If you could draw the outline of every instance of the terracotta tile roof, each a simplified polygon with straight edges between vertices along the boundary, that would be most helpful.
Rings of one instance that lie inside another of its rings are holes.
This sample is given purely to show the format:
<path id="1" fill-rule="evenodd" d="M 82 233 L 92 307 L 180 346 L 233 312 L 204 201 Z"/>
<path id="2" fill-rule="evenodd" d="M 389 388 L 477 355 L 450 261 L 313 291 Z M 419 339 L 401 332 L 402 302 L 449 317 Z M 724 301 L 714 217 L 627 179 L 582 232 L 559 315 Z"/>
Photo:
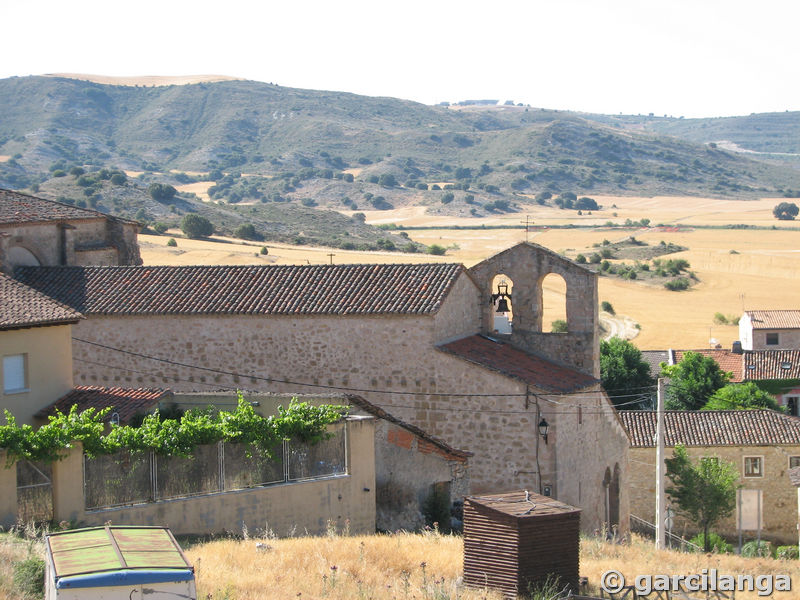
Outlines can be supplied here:
<path id="1" fill-rule="evenodd" d="M 460 264 L 374 264 L 370 265 L 272 266 L 160 266 L 84 267 L 24 267 L 17 270 L 17 278 L 34 288 L 86 314 L 339 314 L 432 314 L 438 310 L 458 276 L 466 271 Z"/>
<path id="2" fill-rule="evenodd" d="M 682 360 L 685 353 L 691 351 L 714 359 L 723 371 L 732 373 L 731 382 L 739 382 L 743 381 L 744 375 L 744 363 L 742 354 L 734 353 L 730 350 L 716 349 L 700 349 L 696 350 L 674 350 L 676 364 Z"/>
<path id="3" fill-rule="evenodd" d="M 800 350 L 758 350 L 744 353 L 744 378 L 748 380 L 765 380 L 800 379 Z"/>
<path id="4" fill-rule="evenodd" d="M 749 310 L 744 312 L 750 317 L 753 329 L 793 329 L 800 328 L 800 310 Z"/>
<path id="5" fill-rule="evenodd" d="M 0 330 L 13 329 L 27 327 L 74 323 L 83 318 L 80 313 L 5 275 L 0 274 Z"/>
<path id="6" fill-rule="evenodd" d="M 39 411 L 36 416 L 42 418 L 55 414 L 56 408 L 66 415 L 73 405 L 77 405 L 80 412 L 90 408 L 95 408 L 99 410 L 111 406 L 113 411 L 119 414 L 121 424 L 128 423 L 132 417 L 139 413 L 151 412 L 160 402 L 172 397 L 172 392 L 158 389 L 132 389 L 113 387 L 109 388 L 88 386 L 78 386 L 49 406 Z"/>
<path id="7" fill-rule="evenodd" d="M 432 444 L 457 460 L 464 461 L 469 457 L 473 456 L 473 453 L 454 448 L 416 426 L 405 422 L 393 416 L 380 407 L 371 403 L 362 397 L 355 395 L 347 395 L 346 400 L 351 404 L 376 417 L 393 423 L 405 429 L 420 438 Z"/>
<path id="8" fill-rule="evenodd" d="M 725 410 L 721 411 L 665 411 L 665 445 L 672 447 L 679 443 L 689 446 L 752 446 L 775 445 L 800 445 L 800 418 L 788 416 L 771 410 Z M 655 437 L 657 413 L 653 411 L 634 411 L 620 410 L 618 414 L 629 436 L 631 447 L 655 447 Z"/>
<path id="9" fill-rule="evenodd" d="M 585 388 L 600 383 L 595 378 L 578 371 L 521 351 L 506 343 L 493 340 L 480 335 L 473 335 L 439 346 L 439 349 L 446 352 L 548 391 L 569 392 Z"/>
<path id="10" fill-rule="evenodd" d="M 50 200 L 40 198 L 5 189 L 0 189 L 0 224 L 16 224 L 55 221 L 101 219 L 109 216 L 94 210 L 82 208 Z"/>

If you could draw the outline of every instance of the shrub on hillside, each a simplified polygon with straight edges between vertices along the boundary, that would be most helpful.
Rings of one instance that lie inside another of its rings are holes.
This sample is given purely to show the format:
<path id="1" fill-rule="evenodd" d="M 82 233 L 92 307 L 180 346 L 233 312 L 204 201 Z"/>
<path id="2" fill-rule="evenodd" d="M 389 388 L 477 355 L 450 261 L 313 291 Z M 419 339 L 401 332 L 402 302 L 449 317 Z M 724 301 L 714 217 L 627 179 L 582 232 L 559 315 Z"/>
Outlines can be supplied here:
<path id="1" fill-rule="evenodd" d="M 664 283 L 664 287 L 671 291 L 682 291 L 688 289 L 690 285 L 690 280 L 684 277 L 682 277 L 675 279 L 671 280 Z"/>
<path id="2" fill-rule="evenodd" d="M 437 244 L 433 244 L 427 247 L 427 253 L 433 255 L 444 255 L 446 252 L 446 248 Z"/>
<path id="3" fill-rule="evenodd" d="M 213 232 L 213 224 L 207 219 L 199 215 L 193 213 L 189 213 L 184 216 L 181 222 L 181 229 L 188 238 L 193 239 L 210 236 Z"/>
<path id="4" fill-rule="evenodd" d="M 258 238 L 258 235 L 253 224 L 251 223 L 247 223 L 239 226 L 234 230 L 234 237 L 247 240 L 254 240 Z"/>

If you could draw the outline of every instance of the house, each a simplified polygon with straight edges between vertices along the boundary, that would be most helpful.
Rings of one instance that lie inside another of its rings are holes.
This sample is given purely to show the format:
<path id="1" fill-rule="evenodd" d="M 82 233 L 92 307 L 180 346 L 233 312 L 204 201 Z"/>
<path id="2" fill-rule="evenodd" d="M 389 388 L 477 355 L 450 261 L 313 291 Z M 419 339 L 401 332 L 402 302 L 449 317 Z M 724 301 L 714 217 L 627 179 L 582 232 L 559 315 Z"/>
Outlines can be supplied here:
<path id="1" fill-rule="evenodd" d="M 677 444 L 683 444 L 693 460 L 709 457 L 734 464 L 740 475 L 739 483 L 742 487 L 734 514 L 713 528 L 715 532 L 732 539 L 738 535 L 739 504 L 743 510 L 742 518 L 745 523 L 745 536 L 756 537 L 756 526 L 747 526 L 759 520 L 756 509 L 760 508 L 761 537 L 783 543 L 795 543 L 797 539 L 795 507 L 797 493 L 787 477 L 789 469 L 800 466 L 800 419 L 769 410 L 727 410 L 723 411 L 665 411 L 664 428 L 667 459 Z M 655 511 L 655 474 L 656 456 L 655 437 L 657 413 L 653 411 L 620 411 L 619 415 L 630 438 L 629 470 L 631 514 L 653 523 Z M 696 533 L 697 527 L 681 518 L 676 518 L 673 532 L 680 535 Z"/>
<path id="2" fill-rule="evenodd" d="M 137 265 L 141 263 L 137 239 L 139 227 L 138 223 L 71 205 L 44 199 L 5 189 L 0 189 L 0 272 L 11 274 L 16 266 L 95 265 Z"/>
<path id="3" fill-rule="evenodd" d="M 795 349 L 800 350 L 800 310 L 749 310 L 744 312 L 739 321 L 740 338 L 742 350 L 788 350 Z"/>
<path id="4" fill-rule="evenodd" d="M 599 382 L 597 274 L 538 245 L 523 242 L 469 269 L 457 264 L 165 267 L 20 267 L 14 272 L 22 282 L 86 315 L 74 332 L 75 381 L 82 385 L 161 388 L 187 393 L 236 386 L 251 392 L 316 394 L 322 390 L 355 394 L 452 447 L 471 452 L 470 479 L 473 493 L 527 488 L 582 508 L 583 528 L 591 531 L 610 520 L 627 528 L 627 436 Z M 542 280 L 547 276 L 561 277 L 566 284 L 567 333 L 547 333 L 543 327 Z M 498 276 L 513 283 L 512 333 L 493 335 L 495 286 Z"/>
<path id="5" fill-rule="evenodd" d="M 0 407 L 10 411 L 20 424 L 33 424 L 35 412 L 72 389 L 72 327 L 83 318 L 79 312 L 44 295 L 5 275 L 0 273 L 0 377 Z"/>

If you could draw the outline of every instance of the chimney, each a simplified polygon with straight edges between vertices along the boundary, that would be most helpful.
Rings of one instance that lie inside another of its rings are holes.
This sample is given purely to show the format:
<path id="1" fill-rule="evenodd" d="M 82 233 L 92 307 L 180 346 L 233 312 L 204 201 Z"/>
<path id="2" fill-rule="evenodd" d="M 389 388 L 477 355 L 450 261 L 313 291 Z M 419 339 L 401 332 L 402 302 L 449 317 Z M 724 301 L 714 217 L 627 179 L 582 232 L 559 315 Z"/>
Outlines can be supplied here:
<path id="1" fill-rule="evenodd" d="M 732 344 L 732 353 L 737 354 L 743 354 L 742 344 L 741 341 L 736 340 Z"/>

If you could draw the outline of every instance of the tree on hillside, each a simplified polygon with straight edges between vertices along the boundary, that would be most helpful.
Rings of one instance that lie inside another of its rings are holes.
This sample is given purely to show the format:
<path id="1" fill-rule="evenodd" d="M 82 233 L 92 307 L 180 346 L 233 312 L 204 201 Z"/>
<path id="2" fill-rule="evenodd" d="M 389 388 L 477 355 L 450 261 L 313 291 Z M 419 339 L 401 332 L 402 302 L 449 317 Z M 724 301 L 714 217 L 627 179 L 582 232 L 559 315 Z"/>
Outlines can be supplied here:
<path id="1" fill-rule="evenodd" d="M 167 203 L 171 202 L 177 192 L 177 190 L 172 186 L 167 184 L 153 183 L 148 186 L 148 193 L 155 201 L 162 203 Z"/>
<path id="2" fill-rule="evenodd" d="M 625 404 L 624 409 L 637 409 L 642 408 L 644 403 L 649 401 L 653 392 L 652 388 L 655 383 L 655 379 L 651 373 L 649 364 L 644 361 L 638 348 L 628 341 L 617 337 L 613 337 L 609 340 L 601 340 L 600 345 L 600 365 L 602 385 L 610 396 L 614 404 Z M 628 403 L 637 400 L 637 396 L 641 396 L 641 401 L 633 404 Z"/>
<path id="3" fill-rule="evenodd" d="M 773 215 L 780 220 L 794 220 L 800 211 L 798 207 L 795 203 L 781 202 L 773 208 Z"/>
<path id="4" fill-rule="evenodd" d="M 731 514 L 735 508 L 738 473 L 736 466 L 713 457 L 703 457 L 696 463 L 692 462 L 684 446 L 676 445 L 672 458 L 666 459 L 666 474 L 672 485 L 666 488 L 666 492 L 676 503 L 680 511 L 702 528 L 704 535 L 704 552 L 710 552 L 709 529 L 721 519 Z"/>
<path id="5" fill-rule="evenodd" d="M 759 387 L 752 380 L 741 384 L 729 384 L 716 391 L 701 410 L 731 410 L 754 409 L 768 409 L 778 411 L 783 410 L 778 405 L 775 397 Z"/>
<path id="6" fill-rule="evenodd" d="M 669 410 L 700 410 L 717 390 L 725 386 L 730 381 L 731 373 L 722 371 L 718 364 L 714 359 L 695 352 L 687 351 L 677 365 L 668 365 L 661 363 L 662 373 L 670 379 L 666 392 L 665 407 Z"/>
<path id="7" fill-rule="evenodd" d="M 207 219 L 199 215 L 193 213 L 189 213 L 184 216 L 181 222 L 181 229 L 188 238 L 193 239 L 210 236 L 213 232 L 213 224 Z"/>

